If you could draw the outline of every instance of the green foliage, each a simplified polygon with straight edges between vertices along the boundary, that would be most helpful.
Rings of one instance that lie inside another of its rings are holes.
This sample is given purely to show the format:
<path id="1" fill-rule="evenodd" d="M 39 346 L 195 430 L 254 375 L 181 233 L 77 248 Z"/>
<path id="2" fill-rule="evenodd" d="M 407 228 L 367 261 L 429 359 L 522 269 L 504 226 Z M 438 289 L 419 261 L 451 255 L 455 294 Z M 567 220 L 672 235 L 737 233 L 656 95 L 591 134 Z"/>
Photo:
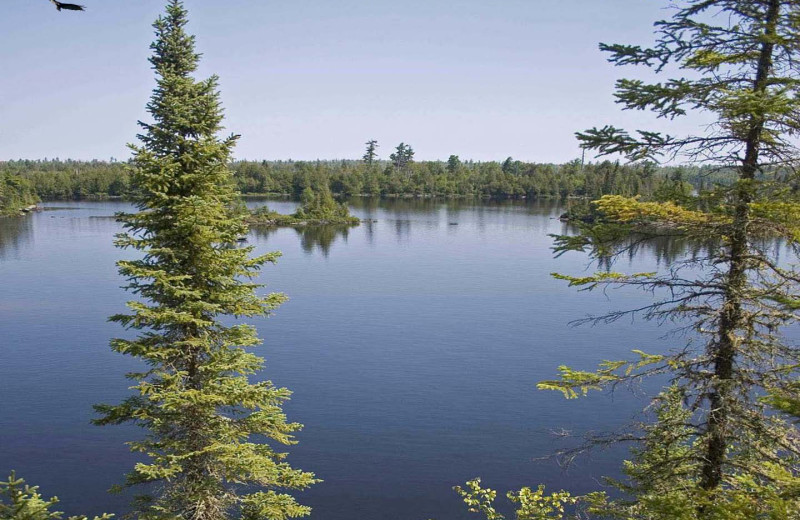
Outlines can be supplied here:
<path id="1" fill-rule="evenodd" d="M 569 281 L 569 287 L 578 286 L 585 290 L 591 290 L 602 284 L 610 282 L 616 282 L 620 283 L 637 279 L 651 277 L 656 274 L 651 272 L 645 273 L 639 273 L 628 275 L 615 272 L 600 272 L 589 276 L 577 277 L 555 273 L 551 273 L 551 276 L 557 279 Z"/>
<path id="2" fill-rule="evenodd" d="M 655 370 L 663 370 L 662 362 L 669 363 L 666 357 L 662 355 L 648 354 L 640 350 L 633 350 L 633 353 L 638 355 L 639 359 L 632 361 L 605 361 L 601 362 L 597 371 L 592 372 L 575 370 L 563 365 L 558 368 L 561 377 L 557 380 L 546 380 L 538 383 L 537 388 L 543 390 L 554 390 L 562 392 L 567 399 L 573 399 L 588 394 L 590 390 L 600 390 L 610 385 L 642 377 L 641 369 L 645 368 L 652 369 L 655 364 Z"/>
<path id="3" fill-rule="evenodd" d="M 39 200 L 30 181 L 19 176 L 0 171 L 0 217 L 18 214 L 22 210 L 38 202 Z"/>
<path id="4" fill-rule="evenodd" d="M 792 417 L 796 420 L 800 419 L 800 382 L 796 381 L 786 386 L 788 387 L 781 389 L 772 389 L 770 393 L 764 400 L 775 409 L 780 411 Z"/>
<path id="5" fill-rule="evenodd" d="M 560 520 L 568 518 L 564 506 L 576 503 L 578 499 L 565 491 L 561 491 L 547 495 L 545 491 L 545 487 L 540 485 L 536 490 L 526 487 L 521 489 L 517 492 L 509 492 L 506 497 L 515 504 L 517 520 Z M 495 509 L 493 504 L 496 498 L 496 491 L 481 487 L 479 478 L 466 482 L 466 488 L 457 485 L 454 490 L 460 495 L 470 512 L 482 514 L 488 520 L 505 520 L 504 516 Z"/>
<path id="6" fill-rule="evenodd" d="M 299 220 L 310 220 L 319 221 L 327 223 L 357 223 L 358 219 L 350 215 L 347 205 L 343 203 L 337 203 L 334 199 L 327 185 L 322 185 L 316 191 L 310 188 L 306 188 L 301 199 L 302 204 L 296 211 L 293 216 Z"/>
<path id="7" fill-rule="evenodd" d="M 750 207 L 755 225 L 772 235 L 784 237 L 795 243 L 800 243 L 800 200 L 793 200 L 779 194 L 770 193 L 771 197 L 765 197 L 761 200 L 750 203 Z"/>
<path id="8" fill-rule="evenodd" d="M 798 479 L 780 463 L 764 462 L 758 475 L 745 471 L 734 471 L 726 476 L 725 485 L 711 490 L 702 488 L 697 477 L 700 473 L 702 462 L 696 456 L 698 437 L 696 428 L 692 423 L 693 411 L 683 404 L 686 397 L 683 389 L 673 384 L 658 396 L 651 407 L 656 420 L 649 424 L 641 424 L 642 443 L 632 451 L 633 459 L 625 462 L 624 469 L 630 480 L 626 482 L 608 481 L 628 495 L 623 498 L 610 498 L 606 493 L 593 493 L 581 498 L 590 516 L 600 518 L 645 518 L 649 520 L 695 520 L 701 511 L 703 517 L 715 520 L 759 519 L 786 520 L 796 519 L 800 513 Z M 675 475 L 684 475 L 684 479 L 677 481 Z"/>
<path id="9" fill-rule="evenodd" d="M 447 165 L 447 169 L 448 173 L 453 174 L 457 173 L 460 168 L 462 167 L 462 163 L 460 159 L 457 155 L 452 155 L 448 158 Z"/>
<path id="10" fill-rule="evenodd" d="M 347 204 L 335 202 L 326 184 L 323 184 L 317 192 L 310 187 L 304 189 L 301 199 L 303 204 L 291 215 L 285 215 L 271 210 L 266 206 L 254 210 L 247 218 L 248 222 L 253 225 L 282 226 L 304 226 L 311 225 L 316 226 L 333 224 L 347 226 L 356 225 L 361 222 L 357 217 L 351 216 Z"/>
<path id="11" fill-rule="evenodd" d="M 469 197 L 503 199 L 524 197 L 530 199 L 577 197 L 599 197 L 605 192 L 650 197 L 672 169 L 655 170 L 645 164 L 619 165 L 610 162 L 582 165 L 576 162 L 561 165 L 514 162 L 513 168 L 504 170 L 500 163 L 463 161 L 454 156 L 446 162 L 434 161 L 406 162 L 402 168 L 375 160 L 371 165 L 360 161 L 298 162 L 236 162 L 232 166 L 240 190 L 245 193 L 274 193 L 291 194 L 299 198 L 303 189 L 327 181 L 332 193 L 344 195 L 446 197 Z"/>
<path id="12" fill-rule="evenodd" d="M 252 225 L 260 224 L 263 225 L 283 225 L 283 223 L 287 221 L 293 223 L 295 219 L 290 215 L 285 215 L 270 209 L 268 206 L 264 205 L 252 211 L 247 219 L 248 223 Z"/>
<path id="13" fill-rule="evenodd" d="M 684 180 L 684 169 L 678 169 L 664 182 L 654 191 L 653 196 L 654 200 L 662 202 L 674 202 L 683 205 L 690 202 L 692 198 L 694 188 L 691 183 Z"/>
<path id="14" fill-rule="evenodd" d="M 485 489 L 480 486 L 480 479 L 476 478 L 466 482 L 467 489 L 457 486 L 453 488 L 462 498 L 467 507 L 470 512 L 483 514 L 487 520 L 501 520 L 505 517 L 497 512 L 493 505 L 496 498 L 496 491 L 491 489 Z"/>
<path id="15" fill-rule="evenodd" d="M 715 215 L 705 212 L 689 210 L 673 201 L 655 202 L 642 202 L 635 197 L 631 198 L 617 195 L 606 195 L 600 199 L 594 202 L 599 212 L 607 222 L 620 223 L 631 223 L 641 226 L 649 224 L 674 227 L 683 231 L 706 231 L 715 227 L 719 229 L 720 224 L 730 223 L 730 219 L 723 216 L 715 219 Z"/>
<path id="16" fill-rule="evenodd" d="M 37 196 L 44 200 L 61 200 L 102 199 L 110 197 L 126 197 L 130 195 L 130 170 L 128 164 L 119 162 L 61 160 L 34 160 L 9 161 L 0 164 L 0 168 L 25 178 L 32 184 Z"/>
<path id="17" fill-rule="evenodd" d="M 318 161 L 313 163 L 288 161 L 260 162 L 241 161 L 231 164 L 238 187 L 244 193 L 268 193 L 291 194 L 299 198 L 304 188 L 327 180 L 332 193 L 344 195 L 452 197 L 554 199 L 573 197 L 597 198 L 605 194 L 639 195 L 648 200 L 665 183 L 672 184 L 676 169 L 672 167 L 657 168 L 652 163 L 620 164 L 608 161 L 585 164 L 575 161 L 561 165 L 529 163 L 518 161 L 509 163 L 463 161 L 454 156 L 446 161 L 415 161 L 407 164 L 400 170 L 392 164 L 375 160 L 371 165 L 361 161 Z M 682 171 L 685 179 L 696 189 L 731 183 L 733 176 L 732 171 L 700 167 L 683 167 Z"/>
<path id="18" fill-rule="evenodd" d="M 578 161 L 561 165 L 528 163 L 513 161 L 505 169 L 500 163 L 463 161 L 454 157 L 445 162 L 423 161 L 406 163 L 401 171 L 391 163 L 382 163 L 376 160 L 370 165 L 361 161 L 295 162 L 291 161 L 235 162 L 232 167 L 239 189 L 244 193 L 270 193 L 291 194 L 299 198 L 305 188 L 326 181 L 333 193 L 344 195 L 452 197 L 470 197 L 503 199 L 524 197 L 529 199 L 579 197 L 597 198 L 609 192 L 628 196 L 641 195 L 648 199 L 673 174 L 674 168 L 656 168 L 650 164 L 621 165 L 607 161 L 582 165 Z M 702 181 L 710 187 L 719 182 L 730 181 L 730 176 L 709 168 L 685 168 L 687 179 L 697 188 Z"/>
<path id="19" fill-rule="evenodd" d="M 148 484 L 150 493 L 137 498 L 134 514 L 143 519 L 221 520 L 232 517 L 286 518 L 306 515 L 310 511 L 279 490 L 304 489 L 317 481 L 312 474 L 292 468 L 276 446 L 291 445 L 301 425 L 288 422 L 281 409 L 291 392 L 268 381 L 253 383 L 248 378 L 263 369 L 263 360 L 248 350 L 260 343 L 254 328 L 245 324 L 223 325 L 223 318 L 265 316 L 286 299 L 282 294 L 256 295 L 259 286 L 251 281 L 265 263 L 277 260 L 277 252 L 251 258 L 252 247 L 239 248 L 232 246 L 247 230 L 227 164 L 237 136 L 220 139 L 222 116 L 216 77 L 199 82 L 192 77 L 200 56 L 194 52 L 194 37 L 186 34 L 187 14 L 180 0 L 170 0 L 166 13 L 155 22 L 156 38 L 152 60 L 158 84 L 147 107 L 155 122 L 142 124 L 141 146 L 133 146 L 132 186 L 139 213 L 119 215 L 127 232 L 117 235 L 117 246 L 142 252 L 142 258 L 118 262 L 119 270 L 138 299 L 128 303 L 130 313 L 111 316 L 111 320 L 142 333 L 135 339 L 114 339 L 111 344 L 115 352 L 136 357 L 147 365 L 145 372 L 130 374 L 135 394 L 117 405 L 98 405 L 98 424 L 133 423 L 145 429 L 145 436 L 130 443 L 131 449 L 147 457 L 127 475 L 126 486 Z"/>
<path id="20" fill-rule="evenodd" d="M 638 440 L 639 444 L 631 451 L 632 459 L 624 461 L 625 482 L 606 478 L 606 484 L 620 491 L 614 497 L 605 492 L 593 492 L 579 497 L 563 491 L 547 495 L 542 485 L 535 490 L 528 487 L 506 494 L 515 507 L 515 517 L 519 520 L 573 519 L 578 520 L 696 520 L 701 517 L 713 520 L 796 520 L 800 514 L 800 479 L 781 463 L 763 461 L 758 475 L 739 470 L 727 475 L 725 485 L 712 490 L 701 488 L 698 478 L 703 461 L 696 456 L 699 442 L 697 426 L 692 423 L 693 410 L 684 404 L 687 396 L 680 385 L 673 384 L 660 393 L 649 408 L 654 420 L 638 424 L 637 433 L 626 440 Z M 482 514 L 487 520 L 504 520 L 504 516 L 494 507 L 497 491 L 482 487 L 478 478 L 454 489 L 463 499 L 469 511 Z M 762 447 L 765 455 L 774 456 L 776 452 L 765 443 Z M 649 364 L 648 356 L 640 353 L 645 364 Z M 608 363 L 622 369 L 624 363 Z"/>
<path id="21" fill-rule="evenodd" d="M 52 509 L 60 501 L 55 497 L 45 500 L 38 491 L 38 487 L 26 485 L 24 479 L 18 478 L 13 471 L 6 481 L 0 481 L 0 520 L 64 520 L 63 513 Z M 96 517 L 92 520 L 109 520 L 113 515 L 104 513 L 102 516 Z M 70 516 L 66 520 L 87 520 L 87 516 Z"/>

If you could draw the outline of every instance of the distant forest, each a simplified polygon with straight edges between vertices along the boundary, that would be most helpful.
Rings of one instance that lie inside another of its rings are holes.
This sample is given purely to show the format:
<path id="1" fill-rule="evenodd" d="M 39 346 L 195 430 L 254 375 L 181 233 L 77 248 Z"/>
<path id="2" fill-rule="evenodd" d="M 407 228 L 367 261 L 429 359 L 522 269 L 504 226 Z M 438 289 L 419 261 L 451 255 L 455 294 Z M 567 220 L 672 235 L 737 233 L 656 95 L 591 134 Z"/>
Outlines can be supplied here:
<path id="1" fill-rule="evenodd" d="M 403 160 L 381 161 L 376 160 L 278 161 L 237 161 L 231 164 L 238 189 L 244 194 L 264 194 L 283 195 L 298 198 L 307 187 L 317 188 L 325 183 L 336 196 L 473 198 L 496 199 L 561 199 L 569 197 L 597 198 L 605 194 L 640 195 L 646 198 L 658 198 L 659 192 L 702 190 L 716 184 L 728 184 L 732 177 L 730 172 L 711 167 L 661 167 L 649 162 L 625 164 L 608 161 L 583 164 L 577 160 L 562 165 L 521 162 L 509 158 L 502 162 L 484 162 L 462 161 L 455 155 L 445 161 L 413 161 L 407 156 Z M 130 188 L 130 176 L 127 163 L 121 162 L 56 160 L 23 160 L 0 162 L 0 174 L 22 177 L 22 184 L 30 183 L 41 200 L 70 200 L 126 197 Z"/>

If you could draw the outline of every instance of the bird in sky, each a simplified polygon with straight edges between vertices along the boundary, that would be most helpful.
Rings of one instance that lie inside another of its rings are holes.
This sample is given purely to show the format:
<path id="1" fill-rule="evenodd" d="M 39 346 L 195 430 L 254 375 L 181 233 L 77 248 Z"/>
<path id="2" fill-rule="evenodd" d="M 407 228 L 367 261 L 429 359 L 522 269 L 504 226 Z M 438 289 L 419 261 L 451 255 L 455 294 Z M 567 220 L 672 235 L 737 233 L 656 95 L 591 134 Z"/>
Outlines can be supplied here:
<path id="1" fill-rule="evenodd" d="M 50 0 L 56 7 L 59 12 L 63 9 L 67 10 L 80 11 L 84 11 L 85 7 L 81 5 L 68 3 L 64 3 L 57 0 Z"/>

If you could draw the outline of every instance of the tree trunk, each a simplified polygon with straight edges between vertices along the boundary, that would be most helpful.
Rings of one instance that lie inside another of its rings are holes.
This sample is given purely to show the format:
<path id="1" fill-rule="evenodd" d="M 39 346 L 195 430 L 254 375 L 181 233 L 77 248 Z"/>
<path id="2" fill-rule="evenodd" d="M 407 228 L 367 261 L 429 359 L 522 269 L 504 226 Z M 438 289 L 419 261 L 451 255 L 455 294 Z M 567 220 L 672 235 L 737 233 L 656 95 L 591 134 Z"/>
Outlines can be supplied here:
<path id="1" fill-rule="evenodd" d="M 764 117 L 753 115 L 745 143 L 745 153 L 735 194 L 735 211 L 730 240 L 730 261 L 724 298 L 719 327 L 718 340 L 713 349 L 714 372 L 709 400 L 710 409 L 707 421 L 708 440 L 702 471 L 701 487 L 707 491 L 721 486 L 727 448 L 731 441 L 730 422 L 730 404 L 733 397 L 734 367 L 739 341 L 737 335 L 744 327 L 742 307 L 742 295 L 747 287 L 747 258 L 749 247 L 750 204 L 753 199 L 752 182 L 758 169 L 759 150 L 764 124 Z M 776 33 L 776 26 L 780 11 L 780 0 L 769 0 L 766 16 L 765 39 L 761 45 L 753 91 L 760 94 L 766 91 L 772 65 L 774 44 L 772 38 Z"/>

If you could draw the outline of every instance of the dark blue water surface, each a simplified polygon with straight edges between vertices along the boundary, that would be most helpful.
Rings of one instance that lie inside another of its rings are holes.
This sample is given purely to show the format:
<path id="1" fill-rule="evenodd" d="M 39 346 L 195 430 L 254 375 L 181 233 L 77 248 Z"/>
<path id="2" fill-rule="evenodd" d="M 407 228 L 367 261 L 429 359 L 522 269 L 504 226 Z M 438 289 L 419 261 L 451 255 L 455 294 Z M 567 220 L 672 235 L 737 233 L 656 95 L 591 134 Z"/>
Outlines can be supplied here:
<path id="1" fill-rule="evenodd" d="M 315 509 L 311 517 L 318 520 L 468 518 L 452 486 L 479 475 L 485 484 L 502 491 L 540 483 L 581 493 L 598 487 L 601 475 L 616 475 L 624 452 L 619 449 L 594 454 L 566 473 L 553 460 L 534 460 L 565 445 L 551 434 L 558 429 L 607 431 L 625 425 L 643 404 L 643 397 L 622 392 L 566 402 L 560 394 L 535 390 L 536 381 L 554 376 L 560 363 L 589 370 L 600 360 L 620 358 L 633 348 L 659 352 L 671 346 L 653 324 L 623 320 L 608 326 L 571 328 L 569 322 L 589 314 L 641 305 L 649 296 L 633 292 L 579 293 L 551 277 L 550 272 L 585 273 L 587 257 L 576 253 L 553 258 L 549 234 L 565 231 L 556 206 L 544 204 L 490 204 L 398 200 L 354 203 L 354 214 L 374 221 L 347 230 L 253 230 L 248 238 L 258 252 L 283 251 L 279 265 L 266 267 L 260 280 L 291 298 L 271 318 L 253 321 L 265 341 L 260 351 L 268 361 L 262 376 L 295 391 L 285 410 L 291 420 L 306 424 L 288 460 L 297 467 L 314 472 L 325 481 L 300 497 Z M 48 203 L 48 210 L 24 218 L 0 220 L 0 476 L 13 469 L 48 495 L 58 495 L 67 514 L 125 513 L 128 497 L 106 493 L 136 461 L 124 443 L 142 434 L 132 426 L 98 428 L 89 424 L 95 402 L 117 402 L 129 393 L 124 373 L 138 367 L 135 361 L 109 351 L 108 339 L 125 333 L 105 318 L 122 310 L 129 296 L 121 288 L 114 261 L 133 254 L 113 248 L 113 235 L 121 229 L 111 216 L 130 207 L 122 202 Z M 657 270 L 659 252 L 645 251 L 615 268 L 626 271 Z M 288 213 L 295 204 L 270 201 L 270 207 Z"/>

